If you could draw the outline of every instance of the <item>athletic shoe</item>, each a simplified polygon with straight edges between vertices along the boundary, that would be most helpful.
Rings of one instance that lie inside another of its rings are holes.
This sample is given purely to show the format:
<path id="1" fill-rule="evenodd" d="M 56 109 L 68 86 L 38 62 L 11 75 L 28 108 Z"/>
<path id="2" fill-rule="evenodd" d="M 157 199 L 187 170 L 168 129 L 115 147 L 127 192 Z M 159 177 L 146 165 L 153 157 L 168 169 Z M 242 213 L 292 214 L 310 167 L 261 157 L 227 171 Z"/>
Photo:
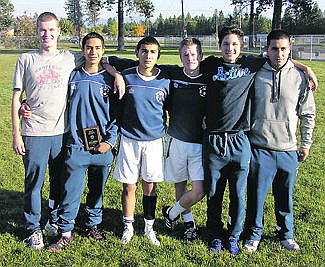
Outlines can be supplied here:
<path id="1" fill-rule="evenodd" d="M 53 236 L 57 236 L 58 234 L 58 227 L 57 225 L 52 223 L 52 225 L 48 220 L 44 228 L 44 229 L 48 235 Z"/>
<path id="2" fill-rule="evenodd" d="M 125 226 L 124 229 L 121 239 L 121 243 L 125 245 L 126 244 L 128 244 L 131 240 L 134 234 L 134 233 L 133 229 L 128 228 L 130 227 Z"/>
<path id="3" fill-rule="evenodd" d="M 160 241 L 157 239 L 155 231 L 152 229 L 150 230 L 146 232 L 145 232 L 144 236 L 149 239 L 149 242 L 154 245 L 156 246 L 160 246 Z"/>
<path id="4" fill-rule="evenodd" d="M 197 228 L 195 226 L 193 221 L 189 221 L 191 222 L 185 222 L 184 225 L 185 226 L 184 239 L 188 241 L 192 241 L 198 238 Z"/>
<path id="5" fill-rule="evenodd" d="M 212 240 L 209 246 L 209 250 L 214 253 L 219 253 L 222 249 L 222 243 L 221 239 L 216 238 Z"/>
<path id="6" fill-rule="evenodd" d="M 164 217 L 165 226 L 170 230 L 174 230 L 174 229 L 177 224 L 177 220 L 181 217 L 178 215 L 174 220 L 170 219 L 169 215 L 169 211 L 173 208 L 169 206 L 163 206 L 162 211 L 162 213 Z"/>
<path id="7" fill-rule="evenodd" d="M 256 252 L 257 249 L 260 241 L 258 240 L 246 240 L 244 244 L 244 248 L 249 252 L 252 253 Z"/>
<path id="8" fill-rule="evenodd" d="M 35 231 L 27 238 L 23 240 L 23 242 L 28 243 L 30 248 L 35 250 L 39 250 L 43 248 L 44 246 L 43 240 L 43 236 L 41 230 L 36 230 L 38 231 Z"/>
<path id="9" fill-rule="evenodd" d="M 228 250 L 231 254 L 236 255 L 240 254 L 241 252 L 238 246 L 238 239 L 233 237 L 231 237 L 228 239 L 227 248 Z"/>
<path id="10" fill-rule="evenodd" d="M 88 237 L 92 238 L 98 241 L 102 240 L 103 238 L 103 237 L 100 231 L 97 227 L 97 225 L 94 226 L 90 228 L 87 228 L 85 231 Z"/>
<path id="11" fill-rule="evenodd" d="M 292 251 L 299 251 L 300 249 L 299 245 L 293 240 L 295 239 L 286 239 L 288 240 L 284 240 L 280 241 L 281 245 L 286 249 Z"/>
<path id="12" fill-rule="evenodd" d="M 48 247 L 47 246 L 47 251 L 52 252 L 57 252 L 61 251 L 67 247 L 68 246 L 72 244 L 73 244 L 73 240 L 72 236 L 70 237 L 61 236 L 61 237 L 57 242 L 52 244 Z"/>

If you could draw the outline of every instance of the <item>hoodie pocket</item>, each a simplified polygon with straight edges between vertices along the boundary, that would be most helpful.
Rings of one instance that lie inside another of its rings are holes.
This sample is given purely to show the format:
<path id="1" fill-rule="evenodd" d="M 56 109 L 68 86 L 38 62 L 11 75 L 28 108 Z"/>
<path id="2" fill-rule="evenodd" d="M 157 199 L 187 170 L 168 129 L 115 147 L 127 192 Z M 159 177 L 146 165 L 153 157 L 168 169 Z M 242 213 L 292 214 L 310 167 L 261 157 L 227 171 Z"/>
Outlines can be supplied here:
<path id="1" fill-rule="evenodd" d="M 253 139 L 258 140 L 259 145 L 265 145 L 265 144 L 273 146 L 273 145 L 277 146 L 290 143 L 294 141 L 294 140 L 291 134 L 290 128 L 290 124 L 288 121 L 270 120 L 254 120 L 251 130 L 251 134 L 253 135 Z"/>

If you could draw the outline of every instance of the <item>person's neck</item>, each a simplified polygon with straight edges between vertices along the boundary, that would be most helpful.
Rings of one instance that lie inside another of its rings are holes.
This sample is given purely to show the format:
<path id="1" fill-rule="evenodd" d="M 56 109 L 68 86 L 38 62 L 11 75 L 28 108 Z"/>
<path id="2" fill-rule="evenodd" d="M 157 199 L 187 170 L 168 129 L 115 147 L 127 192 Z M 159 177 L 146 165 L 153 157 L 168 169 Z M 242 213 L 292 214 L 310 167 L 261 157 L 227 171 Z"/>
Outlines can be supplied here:
<path id="1" fill-rule="evenodd" d="M 56 46 L 54 47 L 46 48 L 42 48 L 42 46 L 39 50 L 39 53 L 42 54 L 52 54 L 56 52 L 57 51 L 57 47 Z"/>
<path id="2" fill-rule="evenodd" d="M 188 76 L 193 77 L 197 76 L 201 73 L 200 72 L 199 68 L 197 68 L 194 70 L 189 70 L 185 68 L 184 67 L 184 71 Z"/>
<path id="3" fill-rule="evenodd" d="M 150 68 L 144 68 L 140 66 L 139 65 L 138 71 L 139 69 L 139 72 L 141 75 L 151 77 L 149 76 L 154 76 L 158 73 L 158 69 L 156 67 Z"/>
<path id="4" fill-rule="evenodd" d="M 102 71 L 102 67 L 101 64 L 87 64 L 87 61 L 84 66 L 85 71 L 87 71 L 89 73 L 96 73 L 100 71 L 101 69 Z"/>

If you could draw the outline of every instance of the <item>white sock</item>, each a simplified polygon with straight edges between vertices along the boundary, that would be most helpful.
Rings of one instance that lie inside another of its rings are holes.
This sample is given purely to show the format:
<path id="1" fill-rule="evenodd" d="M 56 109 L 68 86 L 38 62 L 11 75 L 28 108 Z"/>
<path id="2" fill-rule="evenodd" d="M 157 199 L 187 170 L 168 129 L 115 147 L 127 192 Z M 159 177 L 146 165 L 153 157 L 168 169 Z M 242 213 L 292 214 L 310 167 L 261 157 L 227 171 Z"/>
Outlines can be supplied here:
<path id="1" fill-rule="evenodd" d="M 193 221 L 194 222 L 194 226 L 195 228 L 195 223 L 192 212 L 188 212 L 190 213 L 182 214 L 182 218 L 184 222 L 184 223 Z"/>
<path id="2" fill-rule="evenodd" d="M 178 200 L 174 205 L 169 211 L 169 216 L 171 220 L 173 220 L 183 212 L 187 209 L 185 208 L 183 208 L 180 204 Z"/>
<path id="3" fill-rule="evenodd" d="M 63 238 L 64 237 L 71 238 L 72 234 L 70 230 L 69 232 L 62 233 Z"/>
<path id="4" fill-rule="evenodd" d="M 153 228 L 153 224 L 154 226 L 155 219 L 150 219 L 152 220 L 146 219 L 144 217 L 145 227 L 144 231 L 147 232 L 151 231 Z"/>
<path id="5" fill-rule="evenodd" d="M 123 222 L 126 227 L 130 230 L 133 231 L 133 228 L 134 216 L 130 216 L 126 217 L 127 216 L 123 216 Z"/>

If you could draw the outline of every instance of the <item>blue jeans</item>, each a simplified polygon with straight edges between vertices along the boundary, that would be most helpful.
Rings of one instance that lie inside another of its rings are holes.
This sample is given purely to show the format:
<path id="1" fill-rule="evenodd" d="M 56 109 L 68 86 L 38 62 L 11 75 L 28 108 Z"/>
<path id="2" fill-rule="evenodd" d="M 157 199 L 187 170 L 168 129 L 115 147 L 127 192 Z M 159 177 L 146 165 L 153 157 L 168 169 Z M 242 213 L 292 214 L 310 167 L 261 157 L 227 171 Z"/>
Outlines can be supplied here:
<path id="1" fill-rule="evenodd" d="M 242 227 L 245 211 L 245 194 L 250 158 L 250 145 L 247 137 L 244 132 L 240 131 L 239 133 L 231 134 L 206 134 L 203 143 L 203 158 L 205 174 L 205 189 L 207 193 L 207 228 L 210 236 L 219 237 L 223 230 L 223 226 L 220 222 L 221 206 L 225 184 L 222 180 L 227 179 L 229 186 L 229 195 L 230 199 L 229 210 L 228 235 L 237 239 L 242 231 Z"/>
<path id="2" fill-rule="evenodd" d="M 59 218 L 58 222 L 59 230 L 61 233 L 72 231 L 73 229 L 80 205 L 80 199 L 84 191 L 86 179 L 85 176 L 88 168 L 88 184 L 87 184 L 89 191 L 86 200 L 86 207 L 87 219 L 85 223 L 86 228 L 90 228 L 101 223 L 102 221 L 102 203 L 103 193 L 105 186 L 113 160 L 113 154 L 110 150 L 103 154 L 94 154 L 81 148 L 71 147 L 67 147 L 66 160 L 65 159 L 66 169 L 64 184 L 64 189 L 61 204 L 58 213 Z"/>
<path id="3" fill-rule="evenodd" d="M 62 171 L 63 167 L 63 135 L 58 135 L 56 136 L 24 136 L 23 139 L 26 151 L 26 155 L 23 156 L 23 161 L 25 169 L 25 180 L 24 203 L 24 213 L 27 231 L 30 233 L 40 229 L 42 189 L 47 166 L 48 164 L 49 172 L 50 186 L 49 203 L 51 203 L 51 207 L 49 209 L 50 214 L 49 219 L 52 223 L 56 223 L 57 219 L 57 208 L 60 198 L 60 180 L 63 173 Z"/>
<path id="4" fill-rule="evenodd" d="M 262 235 L 264 206 L 267 195 L 272 185 L 275 204 L 275 210 L 277 225 L 281 228 L 279 232 L 279 236 L 281 240 L 290 239 L 294 237 L 293 228 L 293 191 L 299 165 L 296 151 L 289 151 L 285 152 L 269 150 L 260 148 L 253 148 L 252 153 L 250 169 L 250 173 L 248 178 L 247 193 L 247 216 L 245 226 L 247 229 L 247 239 L 252 240 L 260 240 Z"/>

